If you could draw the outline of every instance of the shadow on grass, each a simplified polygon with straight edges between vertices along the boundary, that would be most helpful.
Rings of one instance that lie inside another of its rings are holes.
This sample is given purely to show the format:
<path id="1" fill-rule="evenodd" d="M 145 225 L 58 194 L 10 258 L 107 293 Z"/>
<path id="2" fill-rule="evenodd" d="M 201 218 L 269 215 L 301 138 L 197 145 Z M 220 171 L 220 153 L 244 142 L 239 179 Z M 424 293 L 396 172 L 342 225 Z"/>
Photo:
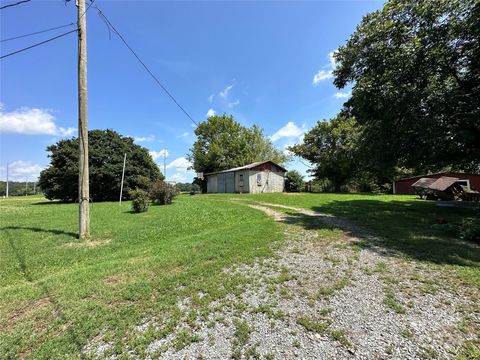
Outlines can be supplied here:
<path id="1" fill-rule="evenodd" d="M 13 239 L 9 236 L 8 241 L 17 261 L 21 273 L 26 281 L 36 286 L 41 290 L 42 298 L 47 299 L 50 304 L 51 302 L 53 309 L 53 313 L 58 319 L 63 326 L 66 326 L 66 334 L 73 342 L 79 353 L 82 349 L 83 345 L 79 338 L 79 337 L 74 328 L 70 321 L 65 315 L 60 303 L 57 300 L 44 281 L 34 281 L 33 277 L 28 268 L 22 249 L 19 248 Z"/>
<path id="2" fill-rule="evenodd" d="M 39 232 L 48 233 L 56 235 L 64 235 L 72 237 L 76 239 L 79 237 L 76 233 L 60 230 L 51 229 L 47 229 L 35 227 L 10 226 L 6 226 L 8 227 L 1 227 L 0 230 L 25 230 L 35 232 Z"/>
<path id="3" fill-rule="evenodd" d="M 69 204 L 76 204 L 74 203 L 76 202 L 72 202 L 57 200 L 51 200 L 47 201 L 41 201 L 30 204 L 33 205 L 44 205 L 42 206 L 48 205 L 52 205 Z M 78 202 L 76 203 L 77 205 L 78 203 Z"/>
<path id="4" fill-rule="evenodd" d="M 321 206 L 312 206 L 311 210 L 323 214 L 330 214 L 340 218 L 339 223 L 332 225 L 328 217 L 316 216 L 302 216 L 295 218 L 287 218 L 284 222 L 294 222 L 308 229 L 320 229 L 325 227 L 325 223 L 330 223 L 330 227 L 342 228 L 348 234 L 361 239 L 360 245 L 374 249 L 383 253 L 393 253 L 421 261 L 470 267 L 480 267 L 480 246 L 472 242 L 460 240 L 450 225 L 458 225 L 463 218 L 474 215 L 473 209 L 437 207 L 434 202 L 406 201 L 393 201 L 389 202 L 368 199 L 364 200 L 335 201 Z M 347 220 L 343 224 L 341 219 Z"/>

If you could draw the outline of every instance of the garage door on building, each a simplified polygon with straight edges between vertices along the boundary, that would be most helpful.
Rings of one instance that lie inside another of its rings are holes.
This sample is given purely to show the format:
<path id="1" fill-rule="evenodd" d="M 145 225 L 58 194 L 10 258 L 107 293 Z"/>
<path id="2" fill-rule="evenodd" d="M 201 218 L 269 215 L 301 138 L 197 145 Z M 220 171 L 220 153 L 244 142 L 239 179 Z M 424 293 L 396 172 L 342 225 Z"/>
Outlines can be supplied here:
<path id="1" fill-rule="evenodd" d="M 218 193 L 234 193 L 234 172 L 230 172 L 226 173 L 221 173 L 217 175 L 218 182 L 217 184 L 218 188 L 217 189 Z"/>

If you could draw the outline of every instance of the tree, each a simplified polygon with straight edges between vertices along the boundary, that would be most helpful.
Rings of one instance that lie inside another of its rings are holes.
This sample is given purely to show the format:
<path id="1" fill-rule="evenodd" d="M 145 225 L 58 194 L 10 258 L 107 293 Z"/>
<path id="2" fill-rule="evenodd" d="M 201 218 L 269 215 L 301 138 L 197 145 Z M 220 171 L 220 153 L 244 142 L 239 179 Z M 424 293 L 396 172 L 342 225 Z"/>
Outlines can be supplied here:
<path id="1" fill-rule="evenodd" d="M 387 1 L 382 10 L 366 15 L 347 43 L 339 48 L 335 55 L 337 66 L 334 72 L 336 87 L 343 88 L 349 83 L 353 84 L 352 97 L 345 103 L 343 115 L 354 116 L 363 128 L 362 141 L 358 144 L 362 152 L 377 172 L 391 172 L 396 167 L 410 168 L 416 171 L 434 171 L 446 168 L 480 172 L 480 3 L 475 0 L 412 0 L 396 1 Z"/>
<path id="2" fill-rule="evenodd" d="M 304 181 L 303 177 L 299 172 L 295 170 L 291 170 L 286 173 L 285 186 L 287 191 L 290 192 L 301 192 L 304 186 Z"/>
<path id="3" fill-rule="evenodd" d="M 176 187 L 179 192 L 193 192 L 191 191 L 197 192 L 201 190 L 199 186 L 197 184 L 193 183 L 175 183 Z"/>
<path id="4" fill-rule="evenodd" d="M 328 121 L 319 121 L 314 128 L 305 134 L 303 143 L 289 147 L 290 151 L 314 164 L 314 168 L 311 171 L 317 180 L 327 179 L 332 182 L 335 192 L 339 192 L 341 188 L 347 181 L 353 177 L 357 169 L 357 159 L 356 144 L 361 132 L 354 118 L 338 116 Z"/>
<path id="5" fill-rule="evenodd" d="M 244 165 L 258 161 L 271 160 L 280 164 L 284 163 L 288 160 L 288 156 L 274 146 L 270 140 L 264 136 L 262 129 L 255 125 L 249 128 L 243 126 L 232 117 L 225 115 L 219 116 L 211 116 L 205 121 L 199 124 L 195 131 L 197 139 L 190 150 L 188 157 L 196 171 L 205 173 L 223 170 Z"/>
<path id="6" fill-rule="evenodd" d="M 151 181 L 162 180 L 163 176 L 146 149 L 135 144 L 132 138 L 123 136 L 112 130 L 90 130 L 89 135 L 90 190 L 90 195 L 93 201 L 118 200 L 120 189 L 124 153 L 127 153 L 123 194 L 128 199 L 129 190 L 142 187 L 146 177 Z M 51 161 L 49 167 L 40 173 L 39 185 L 48 199 L 59 199 L 65 201 L 77 201 L 78 197 L 78 138 L 59 140 L 56 144 L 47 147 Z"/>

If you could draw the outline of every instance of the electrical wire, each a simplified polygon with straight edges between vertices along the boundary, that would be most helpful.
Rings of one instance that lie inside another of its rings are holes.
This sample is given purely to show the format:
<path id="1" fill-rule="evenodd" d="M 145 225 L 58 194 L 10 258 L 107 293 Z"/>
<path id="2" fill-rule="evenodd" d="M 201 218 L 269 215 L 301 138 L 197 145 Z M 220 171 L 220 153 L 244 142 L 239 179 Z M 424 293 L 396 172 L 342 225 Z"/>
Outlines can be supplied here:
<path id="1" fill-rule="evenodd" d="M 16 3 L 4 5 L 0 7 L 0 10 L 2 10 L 6 8 L 15 6 L 19 5 L 23 3 L 29 2 L 32 0 L 21 0 L 23 1 L 19 1 Z"/>
<path id="2" fill-rule="evenodd" d="M 39 34 L 55 30 L 71 26 L 75 25 L 76 23 L 73 22 L 71 23 L 55 27 L 26 34 L 13 37 L 5 39 L 1 39 L 0 42 L 1 43 L 5 42 L 22 38 Z"/>
<path id="3" fill-rule="evenodd" d="M 54 27 L 34 32 L 9 38 L 5 39 L 1 39 L 0 42 L 1 43 L 26 37 L 41 34 L 47 32 L 52 31 L 71 26 L 78 24 L 78 20 L 74 22 L 67 24 Z M 95 0 L 92 0 L 82 15 L 81 15 L 79 20 L 82 19 L 93 4 Z"/>
<path id="4" fill-rule="evenodd" d="M 312 166 L 308 165 L 302 161 L 300 157 L 297 157 L 297 160 L 302 164 L 307 167 L 307 168 L 312 169 Z"/>
<path id="5" fill-rule="evenodd" d="M 19 53 L 33 48 L 44 44 L 49 42 L 67 35 L 78 31 L 78 29 L 74 29 L 74 30 L 69 31 L 49 39 L 43 41 L 32 45 L 28 47 L 9 53 L 5 55 L 0 56 L 0 59 L 3 59 L 8 57 Z"/>
<path id="6" fill-rule="evenodd" d="M 192 117 L 167 89 L 152 72 L 127 42 L 125 39 L 113 25 L 101 9 L 95 3 L 94 7 L 98 10 L 100 16 L 104 19 L 106 23 L 121 40 L 124 44 L 141 64 L 147 72 L 162 89 L 171 99 L 184 114 L 198 127 L 198 124 Z"/>

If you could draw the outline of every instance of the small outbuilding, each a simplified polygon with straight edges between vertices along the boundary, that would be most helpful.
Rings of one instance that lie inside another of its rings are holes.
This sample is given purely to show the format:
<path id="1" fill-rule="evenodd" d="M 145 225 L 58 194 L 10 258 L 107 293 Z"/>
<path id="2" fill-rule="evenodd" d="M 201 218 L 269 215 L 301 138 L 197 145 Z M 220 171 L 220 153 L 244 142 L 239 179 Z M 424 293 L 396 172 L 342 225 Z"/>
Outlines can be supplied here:
<path id="1" fill-rule="evenodd" d="M 422 178 L 415 182 L 412 186 L 417 194 L 422 198 L 428 199 L 432 199 L 453 200 L 457 198 L 461 198 L 464 194 L 463 186 L 458 183 L 459 179 L 457 178 L 444 176 L 437 179 L 433 178 Z"/>
<path id="2" fill-rule="evenodd" d="M 269 160 L 267 161 L 257 162 L 239 167 L 216 172 L 208 173 L 203 175 L 207 183 L 207 193 L 256 193 L 279 192 L 283 192 L 285 188 L 285 175 L 287 170 L 281 166 Z"/>
<path id="3" fill-rule="evenodd" d="M 480 174 L 471 174 L 452 172 L 443 172 L 439 173 L 425 175 L 421 175 L 397 180 L 393 182 L 393 194 L 409 194 L 413 195 L 416 194 L 415 188 L 412 185 L 421 179 L 431 179 L 435 180 L 439 179 L 443 177 L 452 178 L 456 178 L 455 182 L 463 187 L 467 191 L 476 191 L 480 190 Z M 428 180 L 423 180 L 424 182 L 428 182 Z"/>

